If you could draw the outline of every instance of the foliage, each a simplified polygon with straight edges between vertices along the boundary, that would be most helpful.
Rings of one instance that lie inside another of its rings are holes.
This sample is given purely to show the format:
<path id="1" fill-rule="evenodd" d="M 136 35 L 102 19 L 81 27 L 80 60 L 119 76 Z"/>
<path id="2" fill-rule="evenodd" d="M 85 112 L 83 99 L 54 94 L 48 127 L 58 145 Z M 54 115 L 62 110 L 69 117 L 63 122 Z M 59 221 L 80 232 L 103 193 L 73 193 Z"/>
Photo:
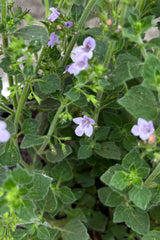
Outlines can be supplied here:
<path id="1" fill-rule="evenodd" d="M 1 123 L 0 140 L 0 239 L 37 240 L 82 240 L 95 239 L 112 240 L 116 239 L 145 240 L 159 239 L 160 231 L 160 151 L 160 127 L 159 118 L 160 110 L 159 106 L 160 98 L 160 56 L 159 37 L 146 40 L 146 32 L 152 27 L 160 25 L 152 20 L 159 15 L 158 8 L 160 1 L 138 0 L 81 1 L 75 0 L 41 0 L 47 12 L 45 18 L 39 22 L 30 16 L 29 10 L 24 11 L 13 2 L 2 0 L 0 5 L 1 11 L 1 18 L 0 31 L 2 35 L 1 61 L 0 66 L 8 77 L 10 94 L 7 98 L 0 94 Z M 98 17 L 99 26 L 87 27 L 88 20 Z M 27 26 L 21 27 L 21 23 L 24 18 L 27 22 Z M 3 79 L 0 77 L 0 90 L 3 90 Z"/>

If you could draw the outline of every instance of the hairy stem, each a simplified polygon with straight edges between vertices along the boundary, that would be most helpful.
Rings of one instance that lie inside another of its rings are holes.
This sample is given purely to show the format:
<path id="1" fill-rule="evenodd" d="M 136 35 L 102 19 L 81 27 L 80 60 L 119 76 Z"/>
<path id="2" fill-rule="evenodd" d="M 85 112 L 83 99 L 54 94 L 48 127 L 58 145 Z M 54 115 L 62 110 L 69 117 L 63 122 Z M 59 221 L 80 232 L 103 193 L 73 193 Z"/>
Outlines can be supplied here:
<path id="1" fill-rule="evenodd" d="M 85 8 L 85 10 L 84 10 L 82 15 L 77 25 L 77 29 L 80 30 L 83 26 L 89 14 L 94 6 L 96 2 L 96 0 L 90 0 Z M 73 36 L 70 42 L 66 52 L 64 58 L 63 58 L 61 63 L 60 66 L 65 66 L 69 58 L 71 52 L 77 39 L 78 35 L 77 34 Z"/>
<path id="2" fill-rule="evenodd" d="M 156 168 L 155 168 L 151 174 L 146 180 L 144 184 L 144 185 L 149 187 L 152 182 L 160 173 L 160 163 L 159 163 Z"/>
<path id="3" fill-rule="evenodd" d="M 119 21 L 119 25 L 122 26 L 123 26 L 126 14 L 128 5 L 126 4 L 128 3 L 122 3 L 121 6 L 121 12 Z"/>
<path id="4" fill-rule="evenodd" d="M 14 111 L 5 105 L 1 103 L 0 104 L 0 108 L 4 110 L 4 111 L 9 113 L 10 114 L 14 114 Z"/>
<path id="5" fill-rule="evenodd" d="M 64 108 L 64 106 L 65 105 L 61 104 L 56 113 L 53 119 L 47 134 L 46 138 L 44 142 L 40 148 L 38 152 L 40 153 L 38 154 L 41 154 L 49 142 L 52 135 L 55 129 L 57 122 L 59 118 L 59 116 L 62 112 Z"/>
<path id="6" fill-rule="evenodd" d="M 48 0 L 45 0 L 45 17 L 48 18 L 49 16 L 49 4 Z"/>
<path id="7" fill-rule="evenodd" d="M 146 0 L 138 0 L 136 6 L 137 10 L 138 9 L 141 13 L 143 9 L 145 4 Z"/>
<path id="8" fill-rule="evenodd" d="M 63 5 L 64 4 L 64 0 L 59 0 L 58 7 L 59 10 Z"/>
<path id="9" fill-rule="evenodd" d="M 104 67 L 108 68 L 108 66 L 110 62 L 114 48 L 115 44 L 115 41 L 111 41 L 108 48 L 107 53 L 105 58 Z"/>
<path id="10" fill-rule="evenodd" d="M 15 121 L 14 124 L 16 132 L 17 134 L 18 128 L 18 124 L 20 117 L 22 109 L 26 100 L 28 95 L 29 87 L 30 86 L 29 83 L 26 83 L 26 84 L 21 95 L 21 97 L 19 101 L 15 117 Z"/>

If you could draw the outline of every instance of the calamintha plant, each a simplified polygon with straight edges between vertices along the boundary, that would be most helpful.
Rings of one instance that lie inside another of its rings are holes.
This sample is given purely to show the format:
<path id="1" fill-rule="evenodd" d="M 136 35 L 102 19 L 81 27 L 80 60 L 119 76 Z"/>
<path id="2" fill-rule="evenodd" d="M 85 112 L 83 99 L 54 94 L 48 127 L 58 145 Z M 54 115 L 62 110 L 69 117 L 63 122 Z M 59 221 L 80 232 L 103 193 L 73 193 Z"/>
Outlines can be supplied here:
<path id="1" fill-rule="evenodd" d="M 0 0 L 1 18 L 0 30 L 2 38 L 0 67 L 7 76 L 10 94 L 7 98 L 1 93 L 0 108 L 1 112 L 0 133 L 0 240 L 92 240 L 160 240 L 160 124 L 159 120 L 160 108 L 160 49 L 159 18 L 160 0 L 59 0 L 42 0 L 45 10 L 45 18 L 39 21 L 31 17 L 29 9 L 23 10 L 12 1 Z M 1 77 L 0 87 L 1 91 L 5 80 Z M 147 37 L 150 31 L 152 36 Z M 25 26 L 21 25 L 23 19 Z M 152 30 L 156 30 L 155 36 Z"/>

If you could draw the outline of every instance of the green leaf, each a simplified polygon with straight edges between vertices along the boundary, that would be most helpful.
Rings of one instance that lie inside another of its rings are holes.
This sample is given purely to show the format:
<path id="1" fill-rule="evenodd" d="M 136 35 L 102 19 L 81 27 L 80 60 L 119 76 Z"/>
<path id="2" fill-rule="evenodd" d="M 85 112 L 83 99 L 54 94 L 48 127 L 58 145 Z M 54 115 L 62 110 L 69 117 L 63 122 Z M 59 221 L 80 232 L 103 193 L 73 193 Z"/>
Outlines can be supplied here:
<path id="1" fill-rule="evenodd" d="M 61 144 L 57 144 L 53 147 L 55 148 L 55 152 L 47 151 L 46 156 L 48 161 L 54 163 L 62 161 L 64 159 L 72 153 L 72 149 L 69 145 L 65 145 L 65 151 L 62 150 L 62 148 Z"/>
<path id="2" fill-rule="evenodd" d="M 129 208 L 128 208 L 124 206 L 117 206 L 114 211 L 113 218 L 113 222 L 115 223 L 119 223 L 124 222 L 127 218 L 129 214 Z"/>
<path id="3" fill-rule="evenodd" d="M 31 26 L 26 26 L 22 28 L 21 28 L 15 32 L 15 36 L 18 37 L 22 37 L 24 41 L 25 40 L 32 40 L 41 39 L 43 45 L 47 45 L 49 38 L 48 32 L 44 27 L 37 25 L 29 25 Z"/>
<path id="4" fill-rule="evenodd" d="M 149 231 L 150 225 L 149 217 L 147 213 L 137 208 L 129 208 L 122 206 L 117 206 L 114 212 L 113 221 L 115 223 L 125 222 L 127 226 L 131 228 L 134 231 L 138 233 L 143 235 L 147 233 Z"/>
<path id="5" fill-rule="evenodd" d="M 115 165 L 111 167 L 101 176 L 100 180 L 107 185 L 109 185 L 110 182 L 112 177 L 115 172 L 115 171 L 122 170 L 123 170 L 122 166 L 118 164 L 115 164 Z"/>
<path id="6" fill-rule="evenodd" d="M 19 207 L 17 211 L 18 215 L 19 218 L 24 220 L 26 221 L 30 221 L 32 219 L 36 218 L 35 212 L 36 208 L 36 207 L 32 201 L 28 199 L 21 199 L 21 202 Z"/>
<path id="7" fill-rule="evenodd" d="M 96 58 L 96 62 L 99 64 L 104 62 L 105 60 L 105 58 L 107 50 L 107 46 L 103 41 L 99 40 L 96 41 L 96 46 L 94 50 L 94 55 Z"/>
<path id="8" fill-rule="evenodd" d="M 71 180 L 73 177 L 73 175 L 72 170 L 70 165 L 67 161 L 63 161 L 59 163 L 52 168 L 52 174 L 53 178 L 57 180 L 58 181 L 63 182 Z"/>
<path id="9" fill-rule="evenodd" d="M 121 154 L 119 149 L 117 145 L 113 142 L 105 142 L 101 144 L 101 148 L 100 149 L 96 149 L 95 152 L 100 156 L 107 159 L 111 159 L 120 160 L 120 156 Z"/>
<path id="10" fill-rule="evenodd" d="M 143 235 L 142 240 L 159 240 L 160 238 L 160 231 L 154 230 L 153 230 L 149 232 L 144 236 Z"/>
<path id="11" fill-rule="evenodd" d="M 102 29 L 98 27 L 92 27 L 94 28 L 90 28 L 86 30 L 86 34 L 88 35 L 92 35 L 91 36 L 95 37 L 102 34 Z"/>
<path id="12" fill-rule="evenodd" d="M 134 78 L 142 77 L 143 75 L 143 63 L 136 57 L 132 55 L 127 53 L 128 54 L 124 54 L 120 55 L 117 61 L 118 61 L 118 63 L 116 67 L 112 73 L 109 79 L 109 80 L 114 86 L 118 86 L 127 81 Z"/>
<path id="13" fill-rule="evenodd" d="M 19 162 L 21 157 L 20 158 L 20 154 L 18 150 L 14 144 L 14 143 L 10 141 L 8 142 L 7 143 L 5 149 L 5 153 L 3 153 L 0 157 L 0 162 L 2 165 L 10 167 L 15 165 Z"/>
<path id="14" fill-rule="evenodd" d="M 84 9 L 82 5 L 79 6 L 75 4 L 73 4 L 71 10 L 71 15 L 74 21 L 77 22 L 81 16 L 83 12 Z"/>
<path id="15" fill-rule="evenodd" d="M 38 239 L 43 240 L 49 240 L 50 238 L 50 234 L 48 229 L 47 228 L 47 227 L 41 225 L 41 227 L 40 225 L 37 229 L 37 235 Z"/>
<path id="16" fill-rule="evenodd" d="M 27 170 L 23 168 L 19 165 L 18 164 L 17 168 L 13 169 L 12 174 L 15 181 L 19 184 L 26 184 L 31 182 L 32 180 L 32 176 Z"/>
<path id="17" fill-rule="evenodd" d="M 79 184 L 84 188 L 89 187 L 95 185 L 95 180 L 93 176 L 91 176 L 91 173 L 87 171 L 82 173 L 81 173 L 76 175 L 75 179 L 78 183 Z"/>
<path id="18" fill-rule="evenodd" d="M 136 208 L 137 209 L 134 209 L 130 210 L 129 214 L 125 222 L 127 225 L 129 227 L 134 231 L 138 233 L 143 235 L 147 233 L 149 231 L 150 225 L 149 217 L 147 213 L 141 210 Z"/>
<path id="19" fill-rule="evenodd" d="M 67 212 L 67 217 L 70 219 L 77 219 L 84 222 L 88 222 L 87 221 L 86 217 L 81 208 L 76 207 L 76 208 L 73 209 L 72 207 L 68 213 Z"/>
<path id="20" fill-rule="evenodd" d="M 102 126 L 98 128 L 95 133 L 95 140 L 100 141 L 106 140 L 107 137 L 109 132 L 110 128 L 105 126 Z"/>
<path id="21" fill-rule="evenodd" d="M 69 188 L 66 186 L 65 186 L 59 189 L 59 196 L 62 202 L 66 204 L 70 204 L 74 202 L 76 199 L 73 193 L 70 188 Z"/>
<path id="22" fill-rule="evenodd" d="M 43 136 L 28 134 L 29 135 L 25 135 L 21 143 L 20 148 L 23 149 L 38 145 L 40 145 L 44 142 L 45 138 Z"/>
<path id="23" fill-rule="evenodd" d="M 121 191 L 125 189 L 128 185 L 129 181 L 128 178 L 128 174 L 127 174 L 123 171 L 116 171 L 112 177 L 110 183 L 110 185 Z"/>
<path id="24" fill-rule="evenodd" d="M 123 27 L 122 29 L 122 33 L 123 37 L 129 38 L 130 41 L 135 43 L 139 43 L 140 44 L 141 43 L 139 39 L 139 36 L 137 35 L 133 32 L 131 31 L 133 30 L 128 29 Z"/>
<path id="25" fill-rule="evenodd" d="M 87 219 L 87 227 L 98 232 L 103 232 L 105 231 L 106 223 L 107 225 L 107 220 L 106 216 L 99 212 L 93 212 Z"/>
<path id="26" fill-rule="evenodd" d="M 65 240 L 87 240 L 89 239 L 89 235 L 88 235 L 86 227 L 78 220 L 74 219 L 72 220 L 65 225 L 64 230 L 63 232 L 62 230 L 62 239 Z"/>
<path id="27" fill-rule="evenodd" d="M 43 77 L 43 78 L 39 80 L 39 86 L 41 91 L 46 94 L 54 93 L 58 90 L 61 90 L 61 80 L 58 76 L 57 74 L 49 74 Z"/>
<path id="28" fill-rule="evenodd" d="M 126 154 L 122 161 L 122 165 L 124 168 L 129 170 L 132 165 L 136 166 L 134 167 L 137 168 L 139 167 L 142 166 L 143 162 L 143 160 L 142 160 L 138 151 L 137 148 L 133 148 L 128 154 Z"/>
<path id="29" fill-rule="evenodd" d="M 152 194 L 151 192 L 147 187 L 143 186 L 141 188 L 133 187 L 132 188 L 129 192 L 129 197 L 131 201 L 133 201 L 134 204 L 141 209 L 144 210 L 147 208 L 147 204 L 148 204 L 151 198 Z"/>
<path id="30" fill-rule="evenodd" d="M 16 74 L 20 73 L 20 69 L 16 64 L 16 69 L 15 66 L 13 68 L 13 63 L 10 57 L 6 57 L 2 59 L 0 64 L 0 68 L 2 68 L 4 72 L 8 73 L 10 75 L 18 75 Z"/>
<path id="31" fill-rule="evenodd" d="M 143 76 L 144 78 L 143 85 L 148 87 L 154 90 L 157 90 L 158 86 L 159 88 L 160 80 L 157 78 L 156 73 L 159 71 L 160 65 L 158 58 L 154 55 L 153 54 L 149 54 L 148 53 L 147 58 L 144 65 L 144 71 Z M 160 78 L 160 74 L 158 77 Z"/>
<path id="32" fill-rule="evenodd" d="M 39 173 L 35 173 L 35 174 L 32 181 L 28 186 L 29 192 L 28 190 L 27 196 L 34 200 L 40 200 L 44 198 L 47 194 L 48 193 L 50 184 L 51 184 L 52 178 L 49 177 L 41 174 Z"/>
<path id="33" fill-rule="evenodd" d="M 54 193 L 50 188 L 47 194 L 44 199 L 38 202 L 38 204 L 42 210 L 50 213 L 51 211 L 51 213 L 56 210 L 57 206 L 57 201 L 56 197 Z"/>
<path id="34" fill-rule="evenodd" d="M 38 129 L 40 125 L 40 121 L 36 120 L 37 119 L 27 118 L 29 119 L 25 119 L 23 123 L 22 130 L 24 134 L 34 134 L 32 133 L 36 134 Z"/>
<path id="35" fill-rule="evenodd" d="M 102 187 L 104 188 L 100 188 L 98 191 L 98 195 L 101 202 L 106 206 L 112 207 L 116 207 L 116 206 L 120 205 L 123 200 L 123 198 L 118 193 L 113 191 L 110 188 L 106 187 Z"/>
<path id="36" fill-rule="evenodd" d="M 92 147 L 91 149 L 90 145 L 81 145 L 78 150 L 78 159 L 85 159 L 89 158 L 92 154 Z"/>
<path id="37" fill-rule="evenodd" d="M 0 187 L 2 187 L 4 182 L 7 177 L 7 172 L 8 172 L 6 168 L 4 168 L 0 163 Z"/>
<path id="38" fill-rule="evenodd" d="M 77 89 L 73 88 L 72 88 L 63 95 L 66 95 L 70 100 L 74 101 L 73 102 L 78 100 L 80 97 L 80 93 Z"/>
<path id="39" fill-rule="evenodd" d="M 126 110 L 136 118 L 143 118 L 147 120 L 155 119 L 157 116 L 157 105 L 155 97 L 151 90 L 147 88 L 140 85 L 133 87 L 125 94 L 126 95 L 119 100 L 118 99 L 118 103 L 123 106 Z"/>

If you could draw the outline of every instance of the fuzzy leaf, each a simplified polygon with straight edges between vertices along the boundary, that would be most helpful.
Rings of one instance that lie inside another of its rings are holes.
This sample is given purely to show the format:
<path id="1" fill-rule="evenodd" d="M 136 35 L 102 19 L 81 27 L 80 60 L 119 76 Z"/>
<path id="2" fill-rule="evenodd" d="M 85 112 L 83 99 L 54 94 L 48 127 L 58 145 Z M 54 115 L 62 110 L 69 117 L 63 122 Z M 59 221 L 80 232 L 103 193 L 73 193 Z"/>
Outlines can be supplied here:
<path id="1" fill-rule="evenodd" d="M 89 235 L 88 235 L 86 227 L 78 220 L 74 219 L 72 220 L 65 225 L 64 230 L 63 232 L 62 230 L 62 239 L 65 240 L 87 240 L 89 239 Z"/>
<path id="2" fill-rule="evenodd" d="M 125 94 L 126 95 L 119 100 L 118 99 L 118 103 L 123 106 L 126 110 L 136 118 L 143 118 L 147 120 L 151 120 L 156 118 L 157 116 L 157 105 L 155 97 L 151 90 L 147 88 L 140 85 L 137 86 L 133 87 Z"/>

